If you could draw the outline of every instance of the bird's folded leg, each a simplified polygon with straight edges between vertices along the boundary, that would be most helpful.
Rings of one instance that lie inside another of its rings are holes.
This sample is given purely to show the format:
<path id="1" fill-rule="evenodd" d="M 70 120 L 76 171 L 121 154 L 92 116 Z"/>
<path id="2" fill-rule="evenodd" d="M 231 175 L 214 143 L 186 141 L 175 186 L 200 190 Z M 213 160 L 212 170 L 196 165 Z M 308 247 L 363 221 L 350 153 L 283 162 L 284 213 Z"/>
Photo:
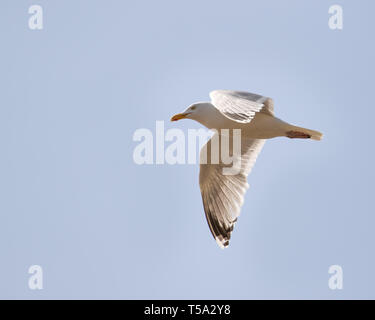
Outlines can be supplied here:
<path id="1" fill-rule="evenodd" d="M 297 131 L 288 131 L 287 133 L 286 131 L 286 136 L 290 138 L 299 138 L 306 139 L 311 138 L 311 135 L 301 132 Z"/>

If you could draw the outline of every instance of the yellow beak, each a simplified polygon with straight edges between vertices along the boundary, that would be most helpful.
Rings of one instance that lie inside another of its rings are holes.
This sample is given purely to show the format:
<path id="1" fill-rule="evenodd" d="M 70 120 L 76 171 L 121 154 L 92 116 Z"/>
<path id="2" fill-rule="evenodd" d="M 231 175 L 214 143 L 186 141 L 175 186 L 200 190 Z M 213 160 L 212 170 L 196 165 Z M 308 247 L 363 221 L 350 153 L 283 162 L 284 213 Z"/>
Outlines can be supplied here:
<path id="1" fill-rule="evenodd" d="M 169 120 L 172 121 L 178 121 L 178 120 L 186 118 L 187 114 L 181 113 L 175 115 Z"/>

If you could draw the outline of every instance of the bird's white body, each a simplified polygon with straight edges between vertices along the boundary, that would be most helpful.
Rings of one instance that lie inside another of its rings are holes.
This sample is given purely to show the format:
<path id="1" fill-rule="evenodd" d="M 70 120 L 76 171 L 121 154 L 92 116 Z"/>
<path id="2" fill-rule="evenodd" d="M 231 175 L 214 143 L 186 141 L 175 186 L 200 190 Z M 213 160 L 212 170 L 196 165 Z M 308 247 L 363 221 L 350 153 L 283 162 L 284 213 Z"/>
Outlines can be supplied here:
<path id="1" fill-rule="evenodd" d="M 212 105 L 210 107 L 210 103 L 206 103 L 205 109 L 209 115 L 208 117 L 204 117 L 191 115 L 190 118 L 200 123 L 210 129 L 214 129 L 219 131 L 222 129 L 241 129 L 243 136 L 254 139 L 268 139 L 281 136 L 286 136 L 286 132 L 294 127 L 287 123 L 269 114 L 257 112 L 251 122 L 247 123 L 239 123 L 226 117 Z"/>
<path id="2" fill-rule="evenodd" d="M 219 131 L 222 129 L 241 129 L 242 135 L 245 137 L 255 139 L 269 139 L 277 137 L 287 137 L 289 132 L 294 130 L 297 131 L 299 130 L 311 135 L 311 139 L 320 140 L 321 134 L 316 131 L 294 126 L 278 118 L 267 112 L 257 112 L 254 117 L 250 122 L 240 123 L 230 119 L 222 114 L 215 106 L 208 102 L 204 102 L 195 104 L 194 105 L 199 105 L 199 112 L 189 114 L 187 117 L 200 123 L 210 129 L 214 129 Z"/>

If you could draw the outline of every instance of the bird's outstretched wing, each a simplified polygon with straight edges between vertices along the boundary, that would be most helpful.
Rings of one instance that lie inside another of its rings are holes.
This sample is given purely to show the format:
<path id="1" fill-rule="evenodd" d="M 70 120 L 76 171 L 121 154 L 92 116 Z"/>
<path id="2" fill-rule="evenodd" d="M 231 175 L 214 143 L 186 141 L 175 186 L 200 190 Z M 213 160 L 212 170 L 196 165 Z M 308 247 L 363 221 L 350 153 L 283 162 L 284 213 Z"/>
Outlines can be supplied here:
<path id="1" fill-rule="evenodd" d="M 203 147 L 200 153 L 200 169 L 199 180 L 204 209 L 207 221 L 212 234 L 220 247 L 223 248 L 228 246 L 232 230 L 239 214 L 243 201 L 244 195 L 249 186 L 247 182 L 247 177 L 251 170 L 261 149 L 265 143 L 265 139 L 241 139 L 241 155 L 232 155 L 237 158 L 233 162 L 237 163 L 238 157 L 242 158 L 236 175 L 224 175 L 222 170 L 226 167 L 230 167 L 230 165 L 225 165 L 222 161 L 218 161 L 217 164 L 212 164 L 211 160 L 212 156 L 211 152 L 213 145 L 212 141 L 222 137 L 215 133 L 213 137 Z M 222 145 L 220 140 L 219 146 Z"/>
<path id="2" fill-rule="evenodd" d="M 241 123 L 247 123 L 251 121 L 257 112 L 267 113 L 273 116 L 274 114 L 273 110 L 274 106 L 272 98 L 265 97 L 257 94 L 247 92 L 226 90 L 216 90 L 211 92 L 210 91 L 210 96 L 212 104 L 223 114 L 228 118 L 234 121 Z"/>

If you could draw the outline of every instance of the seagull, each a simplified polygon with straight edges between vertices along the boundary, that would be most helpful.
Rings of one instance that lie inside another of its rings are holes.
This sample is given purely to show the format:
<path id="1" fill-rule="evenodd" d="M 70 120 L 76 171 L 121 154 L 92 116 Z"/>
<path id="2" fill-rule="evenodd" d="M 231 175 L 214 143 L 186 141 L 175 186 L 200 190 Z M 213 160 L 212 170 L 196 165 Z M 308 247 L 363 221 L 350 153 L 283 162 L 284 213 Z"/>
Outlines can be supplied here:
<path id="1" fill-rule="evenodd" d="M 232 231 L 239 215 L 244 199 L 244 195 L 248 188 L 247 177 L 250 173 L 261 150 L 266 140 L 276 137 L 283 137 L 305 139 L 321 140 L 323 135 L 317 131 L 295 126 L 281 120 L 274 115 L 274 103 L 272 98 L 248 92 L 227 90 L 215 90 L 210 93 L 211 102 L 200 102 L 192 104 L 183 112 L 173 116 L 170 121 L 176 121 L 182 119 L 191 119 L 214 131 L 213 135 L 202 148 L 200 152 L 200 165 L 199 182 L 205 215 L 211 232 L 218 245 L 222 248 L 228 247 Z M 223 145 L 213 142 L 224 138 L 224 133 L 232 130 L 231 137 L 233 137 L 235 128 L 240 130 L 240 153 L 234 153 L 234 142 L 229 148 L 233 158 L 233 164 L 237 161 L 240 165 L 234 174 L 225 174 L 224 170 L 230 166 L 221 159 L 213 162 L 215 156 L 212 152 L 213 147 L 219 145 L 219 152 Z"/>

